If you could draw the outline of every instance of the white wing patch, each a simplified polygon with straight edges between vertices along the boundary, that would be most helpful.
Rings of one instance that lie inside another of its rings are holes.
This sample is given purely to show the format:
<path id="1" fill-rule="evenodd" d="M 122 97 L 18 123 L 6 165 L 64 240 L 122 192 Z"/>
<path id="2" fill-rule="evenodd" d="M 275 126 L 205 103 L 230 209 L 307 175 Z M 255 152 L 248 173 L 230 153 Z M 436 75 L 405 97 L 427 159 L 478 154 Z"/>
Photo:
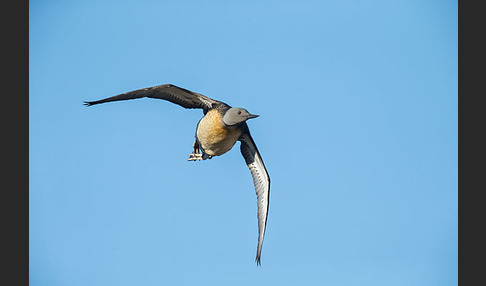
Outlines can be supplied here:
<path id="1" fill-rule="evenodd" d="M 270 179 L 262 159 L 254 142 L 249 133 L 249 131 L 241 136 L 240 140 L 241 142 L 241 151 L 244 158 L 250 171 L 252 176 L 257 197 L 257 204 L 258 210 L 257 214 L 258 218 L 258 229 L 259 231 L 256 261 L 259 266 L 260 262 L 262 246 L 265 233 L 269 204 Z"/>

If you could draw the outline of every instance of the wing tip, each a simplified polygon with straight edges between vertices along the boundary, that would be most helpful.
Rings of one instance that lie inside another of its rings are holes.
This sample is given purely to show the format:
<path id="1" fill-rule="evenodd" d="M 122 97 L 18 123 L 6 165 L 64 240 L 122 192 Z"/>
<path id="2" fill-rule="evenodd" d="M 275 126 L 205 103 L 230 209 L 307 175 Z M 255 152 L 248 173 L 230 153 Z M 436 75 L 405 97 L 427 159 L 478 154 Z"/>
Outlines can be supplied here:
<path id="1" fill-rule="evenodd" d="M 258 254 L 255 260 L 258 267 L 259 265 L 261 268 L 261 262 L 260 257 Z"/>
<path id="2" fill-rule="evenodd" d="M 93 101 L 84 101 L 83 104 L 84 105 L 87 107 L 91 106 L 95 104 Z"/>
<path id="3" fill-rule="evenodd" d="M 261 246 L 259 246 L 257 250 L 257 252 L 256 256 L 255 261 L 257 265 L 257 266 L 261 266 Z"/>

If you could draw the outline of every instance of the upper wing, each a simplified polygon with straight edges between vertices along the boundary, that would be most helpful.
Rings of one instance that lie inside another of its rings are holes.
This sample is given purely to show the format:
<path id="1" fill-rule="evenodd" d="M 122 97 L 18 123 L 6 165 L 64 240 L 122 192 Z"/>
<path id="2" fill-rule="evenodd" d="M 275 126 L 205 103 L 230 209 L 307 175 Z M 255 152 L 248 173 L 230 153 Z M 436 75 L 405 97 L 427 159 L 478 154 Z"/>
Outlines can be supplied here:
<path id="1" fill-rule="evenodd" d="M 212 103 L 221 103 L 221 102 L 207 97 L 201 94 L 193 92 L 183 88 L 181 88 L 171 84 L 166 84 L 157 86 L 140 89 L 117 95 L 97 101 L 85 101 L 84 104 L 88 106 L 108 102 L 114 101 L 134 99 L 148 97 L 148 98 L 163 99 L 179 105 L 185 108 L 199 108 L 204 110 L 204 112 L 212 108 Z"/>
<path id="2" fill-rule="evenodd" d="M 246 131 L 240 138 L 241 144 L 241 152 L 250 170 L 252 176 L 257 197 L 258 215 L 258 230 L 259 230 L 257 251 L 256 260 L 257 264 L 260 265 L 260 260 L 263 241 L 266 227 L 269 203 L 270 181 L 269 176 L 259 152 L 247 128 Z"/>

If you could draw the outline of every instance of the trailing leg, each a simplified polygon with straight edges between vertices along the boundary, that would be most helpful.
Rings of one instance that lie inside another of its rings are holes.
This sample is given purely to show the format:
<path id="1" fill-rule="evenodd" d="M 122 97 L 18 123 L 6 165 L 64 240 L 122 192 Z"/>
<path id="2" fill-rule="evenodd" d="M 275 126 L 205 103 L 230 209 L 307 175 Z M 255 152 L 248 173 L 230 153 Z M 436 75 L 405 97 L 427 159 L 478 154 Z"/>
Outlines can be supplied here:
<path id="1" fill-rule="evenodd" d="M 193 153 L 189 155 L 188 161 L 193 161 L 211 159 L 212 157 L 212 156 L 205 154 L 200 148 L 199 144 L 197 140 L 196 139 L 193 145 Z"/>

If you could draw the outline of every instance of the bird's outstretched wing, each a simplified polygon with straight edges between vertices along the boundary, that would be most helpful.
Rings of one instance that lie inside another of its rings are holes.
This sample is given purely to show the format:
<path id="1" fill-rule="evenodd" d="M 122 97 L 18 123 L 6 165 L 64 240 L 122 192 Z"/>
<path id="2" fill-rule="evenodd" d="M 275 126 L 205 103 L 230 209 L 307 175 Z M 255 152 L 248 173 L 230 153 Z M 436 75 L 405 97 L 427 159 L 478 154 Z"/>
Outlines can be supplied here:
<path id="1" fill-rule="evenodd" d="M 261 251 L 267 222 L 269 203 L 270 181 L 269 176 L 259 152 L 249 132 L 247 127 L 240 139 L 241 143 L 241 152 L 251 173 L 257 197 L 258 219 L 258 242 L 256 260 L 257 264 L 260 265 Z"/>
<path id="2" fill-rule="evenodd" d="M 85 101 L 84 104 L 88 106 L 114 101 L 135 99 L 147 97 L 148 98 L 163 99 L 179 105 L 183 107 L 192 109 L 196 108 L 203 109 L 205 113 L 213 107 L 213 104 L 222 102 L 215 100 L 198 93 L 170 84 L 160 85 L 136 90 L 109 97 L 101 100 L 93 101 Z"/>

